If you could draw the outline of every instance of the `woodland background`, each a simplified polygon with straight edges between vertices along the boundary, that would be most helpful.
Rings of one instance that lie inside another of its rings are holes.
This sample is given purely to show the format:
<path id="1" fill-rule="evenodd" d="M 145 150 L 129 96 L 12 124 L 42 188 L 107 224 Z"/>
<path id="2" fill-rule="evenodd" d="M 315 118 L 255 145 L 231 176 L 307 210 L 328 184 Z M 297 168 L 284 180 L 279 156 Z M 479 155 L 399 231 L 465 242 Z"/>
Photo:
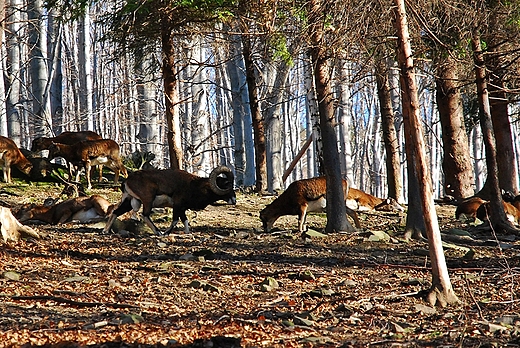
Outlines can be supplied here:
<path id="1" fill-rule="evenodd" d="M 180 166 L 188 171 L 206 175 L 216 164 L 223 163 L 235 168 L 237 186 L 259 186 L 259 176 L 265 176 L 258 190 L 279 191 L 294 179 L 319 175 L 319 141 L 315 141 L 285 182 L 282 175 L 312 133 L 319 140 L 317 108 L 310 55 L 309 25 L 305 2 L 283 1 L 127 1 L 89 2 L 8 0 L 0 2 L 2 30 L 1 51 L 3 77 L 0 81 L 0 134 L 11 138 L 27 149 L 35 136 L 58 134 L 66 130 L 93 130 L 118 142 L 124 155 L 137 151 L 151 151 L 155 156 L 154 164 L 159 167 Z M 471 174 L 461 195 L 468 196 L 483 186 L 486 172 L 478 112 L 473 57 L 469 40 L 476 27 L 484 46 L 494 119 L 502 122 L 495 125 L 495 133 L 505 137 L 506 149 L 498 147 L 498 157 L 504 154 L 511 180 L 503 188 L 516 192 L 519 157 L 517 82 L 518 74 L 520 10 L 517 1 L 419 1 L 407 3 L 422 114 L 432 179 L 437 198 L 446 195 L 443 162 L 447 158 L 459 156 L 442 142 L 449 137 L 456 143 L 464 143 Z M 351 180 L 354 186 L 380 197 L 387 196 L 388 158 L 382 136 L 388 128 L 388 111 L 395 127 L 398 173 L 403 179 L 396 194 L 402 202 L 407 198 L 407 182 L 398 69 L 396 61 L 396 40 L 391 3 L 384 1 L 335 1 L 321 4 L 326 9 L 324 46 L 328 53 L 335 104 L 335 127 L 343 175 Z M 452 105 L 448 98 L 455 98 L 455 109 L 448 110 L 448 119 L 460 121 L 464 134 L 444 129 L 440 106 Z M 266 158 L 255 157 L 264 150 L 256 144 L 265 135 Z M 386 83 L 386 98 L 380 83 Z"/>

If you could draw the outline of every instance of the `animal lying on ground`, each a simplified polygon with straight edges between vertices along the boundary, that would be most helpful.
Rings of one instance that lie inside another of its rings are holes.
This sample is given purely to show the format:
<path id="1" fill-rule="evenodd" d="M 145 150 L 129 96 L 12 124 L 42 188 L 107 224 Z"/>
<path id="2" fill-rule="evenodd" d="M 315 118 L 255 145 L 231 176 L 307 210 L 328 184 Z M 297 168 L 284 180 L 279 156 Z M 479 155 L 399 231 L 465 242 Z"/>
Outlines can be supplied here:
<path id="1" fill-rule="evenodd" d="M 105 218 L 112 211 L 113 207 L 106 199 L 98 195 L 93 195 L 89 197 L 76 197 L 56 204 L 52 201 L 47 201 L 42 205 L 30 204 L 26 204 L 21 207 L 16 214 L 16 216 L 20 222 L 35 220 L 45 222 L 49 224 L 60 224 L 72 221 L 77 221 L 83 223 L 90 222 Z"/>
<path id="2" fill-rule="evenodd" d="M 0 164 L 3 168 L 3 174 L 5 183 L 11 183 L 11 167 L 15 166 L 21 171 L 25 174 L 29 175 L 33 166 L 31 162 L 24 156 L 14 141 L 4 136 L 0 136 Z"/>
<path id="3" fill-rule="evenodd" d="M 92 131 L 66 131 L 54 137 L 38 137 L 32 140 L 31 152 L 37 152 L 50 149 L 49 148 L 53 143 L 57 143 L 69 145 L 73 145 L 79 142 L 86 140 L 99 140 L 103 138 L 100 135 Z M 78 168 L 73 168 L 76 166 L 73 164 L 68 162 L 70 181 L 72 178 L 74 169 L 79 170 Z M 102 169 L 101 164 L 98 168 L 100 177 L 101 181 Z"/>
<path id="4" fill-rule="evenodd" d="M 363 210 L 390 211 L 404 211 L 404 209 L 395 199 L 390 197 L 386 199 L 383 199 L 376 197 L 358 189 L 353 188 L 349 188 L 347 199 L 347 206 L 352 209 Z"/>
<path id="5" fill-rule="evenodd" d="M 264 208 L 260 213 L 260 218 L 262 222 L 264 231 L 269 233 L 272 229 L 274 224 L 279 217 L 286 215 L 298 215 L 298 232 L 305 232 L 305 226 L 306 214 L 309 212 L 326 212 L 326 180 L 324 176 L 315 178 L 298 180 L 291 183 L 286 190 L 271 203 Z M 357 228 L 361 227 L 356 212 L 347 207 L 347 215 L 353 219 Z M 343 188 L 344 196 L 347 197 L 349 189 L 347 180 L 343 180 Z"/>
<path id="6" fill-rule="evenodd" d="M 127 171 L 122 162 L 120 155 L 119 145 L 114 141 L 110 139 L 103 139 L 99 140 L 87 140 L 71 145 L 57 143 L 53 143 L 49 148 L 49 158 L 63 157 L 66 161 L 75 164 L 82 164 L 85 169 L 85 173 L 87 181 L 87 189 L 92 189 L 90 173 L 92 165 L 105 165 L 115 172 L 115 176 L 114 183 L 117 185 L 120 173 L 127 177 Z M 75 181 L 79 181 L 78 175 Z"/>
<path id="7" fill-rule="evenodd" d="M 184 223 L 185 233 L 189 233 L 189 226 L 185 210 L 201 210 L 222 199 L 229 204 L 236 204 L 236 196 L 233 188 L 234 184 L 234 176 L 231 170 L 223 165 L 214 169 L 210 174 L 208 178 L 200 177 L 182 170 L 174 169 L 154 169 L 142 170 L 131 173 L 122 185 L 123 194 L 120 203 L 110 216 L 103 231 L 106 233 L 110 231 L 112 225 L 117 217 L 132 210 L 136 212 L 143 206 L 143 219 L 156 235 L 162 234 L 150 218 L 152 208 L 161 207 L 173 207 L 172 223 L 165 233 L 170 233 L 179 219 Z"/>
<path id="8" fill-rule="evenodd" d="M 474 196 L 464 200 L 457 206 L 455 214 L 456 218 L 459 219 L 463 213 L 467 218 L 477 218 L 482 221 L 486 221 L 489 219 L 489 215 L 490 210 L 489 206 L 489 202 L 479 197 Z M 503 201 L 504 210 L 509 221 L 518 225 L 520 221 L 520 196 L 517 196 L 511 203 Z"/>

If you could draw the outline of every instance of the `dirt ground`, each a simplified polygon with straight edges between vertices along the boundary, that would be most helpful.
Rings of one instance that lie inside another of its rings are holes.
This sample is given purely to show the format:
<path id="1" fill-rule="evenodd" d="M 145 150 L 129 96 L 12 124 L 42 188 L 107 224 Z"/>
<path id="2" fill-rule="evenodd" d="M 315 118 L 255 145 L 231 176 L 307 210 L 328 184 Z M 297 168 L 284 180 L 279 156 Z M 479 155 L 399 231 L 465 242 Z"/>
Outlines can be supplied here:
<path id="1" fill-rule="evenodd" d="M 41 239 L 2 243 L 0 249 L 0 347 L 237 347 L 515 347 L 520 345 L 520 328 L 518 270 L 520 257 L 518 237 L 512 236 L 494 236 L 479 232 L 471 225 L 454 220 L 454 206 L 438 206 L 441 231 L 447 235 L 458 235 L 461 230 L 470 231 L 473 238 L 465 237 L 445 244 L 445 253 L 452 283 L 461 304 L 444 308 L 431 308 L 423 298 L 430 286 L 431 274 L 427 243 L 419 241 L 406 242 L 402 239 L 405 216 L 394 213 L 360 213 L 363 230 L 353 233 L 339 233 L 303 239 L 296 233 L 296 217 L 283 217 L 276 223 L 278 231 L 268 234 L 262 232 L 258 212 L 273 199 L 239 192 L 236 206 L 212 206 L 201 212 L 189 212 L 192 234 L 181 234 L 183 227 L 179 224 L 174 235 L 154 237 L 145 227 L 137 226 L 137 233 L 130 225 L 117 233 L 101 234 L 104 222 L 81 225 L 70 223 L 58 226 L 31 225 L 45 236 Z M 32 202 L 42 203 L 47 196 L 58 197 L 62 187 L 52 184 L 19 184 L 0 187 L 0 203 L 15 210 L 23 203 Z M 112 202 L 117 203 L 121 195 L 117 188 L 106 187 L 89 192 L 103 195 Z M 314 215 L 307 220 L 310 229 L 321 232 L 326 224 L 326 216 Z M 164 231 L 169 224 L 169 212 L 159 212 L 152 217 Z"/>

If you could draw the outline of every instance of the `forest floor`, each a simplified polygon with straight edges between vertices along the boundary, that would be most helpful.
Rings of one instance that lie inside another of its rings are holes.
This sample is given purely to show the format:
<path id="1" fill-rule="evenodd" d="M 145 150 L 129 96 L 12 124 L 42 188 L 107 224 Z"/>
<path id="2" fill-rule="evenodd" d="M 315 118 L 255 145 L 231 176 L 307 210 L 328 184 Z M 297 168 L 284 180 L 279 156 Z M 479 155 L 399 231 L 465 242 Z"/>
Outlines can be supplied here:
<path id="1" fill-rule="evenodd" d="M 211 206 L 200 212 L 190 212 L 191 234 L 181 234 L 182 226 L 178 225 L 175 234 L 157 237 L 142 227 L 140 233 L 126 232 L 102 234 L 103 222 L 93 224 L 33 225 L 44 237 L 0 244 L 0 347 L 221 347 L 489 347 L 520 346 L 519 238 L 512 236 L 494 236 L 480 232 L 470 225 L 454 220 L 454 206 L 437 206 L 442 235 L 452 235 L 458 229 L 472 232 L 472 237 L 459 238 L 466 244 L 449 242 L 444 247 L 452 284 L 461 303 L 443 308 L 431 308 L 423 297 L 432 282 L 427 243 L 420 241 L 407 242 L 402 239 L 405 216 L 393 213 L 360 213 L 363 230 L 353 233 L 338 233 L 304 239 L 294 231 L 297 225 L 295 216 L 281 218 L 276 224 L 278 232 L 262 233 L 258 213 L 273 198 L 239 193 L 236 206 Z M 0 203 L 15 210 L 22 203 L 33 202 L 42 203 L 47 196 L 58 197 L 62 188 L 47 184 L 19 184 L 0 187 Z M 90 191 L 117 203 L 120 197 L 119 189 L 107 187 Z M 313 230 L 322 232 L 327 218 L 320 214 L 309 216 L 308 225 Z M 152 217 L 164 231 L 169 224 L 169 215 L 158 213 Z"/>

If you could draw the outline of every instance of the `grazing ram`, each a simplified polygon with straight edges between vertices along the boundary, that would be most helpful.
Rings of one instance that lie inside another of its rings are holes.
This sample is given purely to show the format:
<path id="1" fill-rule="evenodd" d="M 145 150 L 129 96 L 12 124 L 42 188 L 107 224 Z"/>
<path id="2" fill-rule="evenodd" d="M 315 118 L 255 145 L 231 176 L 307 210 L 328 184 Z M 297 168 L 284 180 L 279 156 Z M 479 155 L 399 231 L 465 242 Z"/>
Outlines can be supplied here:
<path id="1" fill-rule="evenodd" d="M 318 178 L 305 179 L 292 182 L 284 192 L 260 212 L 260 218 L 262 221 L 264 231 L 269 232 L 272 230 L 274 224 L 279 217 L 286 215 L 298 215 L 298 228 L 299 232 L 304 232 L 306 216 L 307 212 L 326 212 L 326 181 L 325 177 L 316 177 Z M 361 227 L 356 212 L 347 207 L 347 213 L 354 221 L 357 228 Z M 343 179 L 343 192 L 346 198 L 349 190 L 348 182 Z"/>
<path id="2" fill-rule="evenodd" d="M 348 192 L 347 199 L 347 206 L 353 209 L 362 210 L 390 211 L 404 211 L 404 208 L 394 199 L 390 197 L 386 199 L 382 199 L 369 194 L 362 191 L 354 188 L 350 188 Z"/>
<path id="3" fill-rule="evenodd" d="M 165 233 L 170 233 L 179 219 L 184 223 L 185 233 L 189 233 L 189 226 L 185 210 L 201 210 L 222 199 L 229 204 L 236 204 L 236 196 L 233 188 L 234 184 L 234 176 L 231 170 L 223 165 L 214 169 L 210 174 L 208 178 L 200 177 L 182 170 L 174 169 L 154 169 L 142 170 L 131 173 L 122 185 L 123 194 L 120 204 L 112 213 L 103 231 L 106 233 L 110 231 L 112 225 L 117 217 L 132 210 L 137 213 L 142 203 L 143 207 L 142 215 L 145 222 L 152 230 L 157 235 L 161 234 L 150 218 L 153 207 L 173 207 L 172 223 Z"/>
<path id="4" fill-rule="evenodd" d="M 50 224 L 60 224 L 72 221 L 76 221 L 84 223 L 90 222 L 105 218 L 112 210 L 113 206 L 104 197 L 97 195 L 93 195 L 89 197 L 77 197 L 55 204 L 54 201 L 46 201 L 43 205 L 27 204 L 22 206 L 18 211 L 16 216 L 20 222 L 35 220 L 44 222 Z"/>
<path id="5" fill-rule="evenodd" d="M 13 140 L 3 136 L 0 136 L 0 164 L 3 168 L 4 181 L 7 183 L 11 183 L 11 167 L 16 166 L 19 170 L 25 174 L 29 175 L 33 166 L 31 162 L 25 157 Z"/>
<path id="6" fill-rule="evenodd" d="M 33 139 L 31 149 L 32 152 L 37 152 L 50 149 L 49 148 L 53 143 L 57 143 L 69 145 L 73 145 L 81 141 L 88 140 L 99 140 L 103 138 L 100 135 L 92 131 L 66 131 L 54 137 L 40 137 Z M 72 178 L 75 165 L 72 163 L 68 163 L 69 169 L 69 177 Z M 99 172 L 100 180 L 102 175 L 102 164 L 98 168 Z"/>
<path id="7" fill-rule="evenodd" d="M 105 165 L 115 172 L 114 184 L 118 184 L 119 174 L 127 176 L 127 172 L 120 157 L 120 152 L 119 145 L 114 141 L 110 139 L 103 139 L 99 140 L 87 140 L 71 145 L 57 143 L 53 143 L 49 148 L 49 158 L 61 157 L 71 163 L 84 165 L 87 181 L 87 189 L 92 188 L 90 174 L 92 165 Z M 78 174 L 76 180 L 79 181 Z"/>

